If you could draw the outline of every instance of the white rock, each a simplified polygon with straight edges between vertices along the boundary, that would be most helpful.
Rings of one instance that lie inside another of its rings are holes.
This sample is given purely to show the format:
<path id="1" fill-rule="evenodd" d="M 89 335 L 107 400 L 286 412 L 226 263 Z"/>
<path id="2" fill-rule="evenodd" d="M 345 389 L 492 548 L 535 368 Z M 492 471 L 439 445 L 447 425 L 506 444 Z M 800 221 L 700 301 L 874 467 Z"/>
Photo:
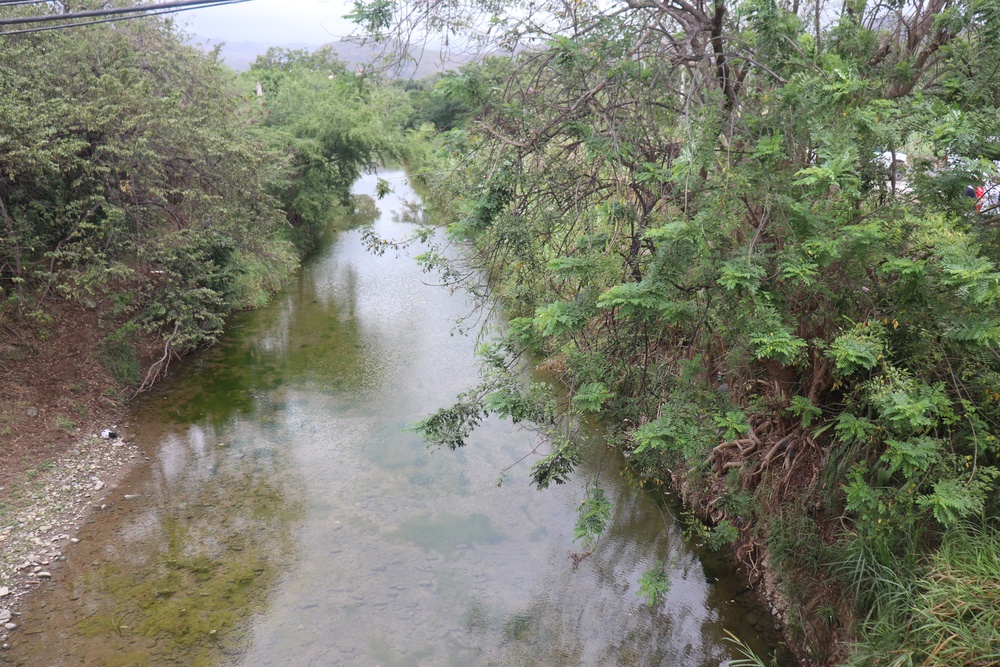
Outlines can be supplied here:
<path id="1" fill-rule="evenodd" d="M 17 624 L 12 622 L 9 622 L 4 624 L 4 628 L 9 631 L 11 631 L 17 629 L 18 625 Z"/>
<path id="2" fill-rule="evenodd" d="M 9 621 L 12 616 L 12 612 L 8 609 L 0 609 L 0 623 L 4 623 Z"/>
<path id="3" fill-rule="evenodd" d="M 105 483 L 102 481 L 98 480 L 93 487 L 97 492 L 105 487 Z"/>
<path id="4" fill-rule="evenodd" d="M 40 571 L 35 575 L 41 578 L 51 578 L 52 576 L 51 572 L 45 571 Z"/>
<path id="5" fill-rule="evenodd" d="M 9 587 L 3 586 L 5 587 L 0 587 L 0 598 L 5 597 L 9 595 L 10 591 Z"/>

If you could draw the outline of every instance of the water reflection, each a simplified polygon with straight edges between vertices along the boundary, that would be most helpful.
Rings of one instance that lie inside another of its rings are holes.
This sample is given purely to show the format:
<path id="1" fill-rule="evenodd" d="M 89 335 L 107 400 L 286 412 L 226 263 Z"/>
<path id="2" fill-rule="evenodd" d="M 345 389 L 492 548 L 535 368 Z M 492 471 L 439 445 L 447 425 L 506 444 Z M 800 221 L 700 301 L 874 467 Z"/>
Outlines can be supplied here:
<path id="1" fill-rule="evenodd" d="M 584 483 L 599 469 L 596 462 L 571 483 L 538 493 L 527 483 L 530 460 L 511 471 L 503 487 L 496 487 L 497 473 L 535 447 L 535 434 L 490 419 L 476 432 L 467 451 L 432 452 L 404 427 L 439 407 L 476 381 L 475 342 L 452 328 L 470 306 L 465 297 L 425 284 L 412 258 L 369 255 L 357 230 L 342 232 L 271 308 L 235 318 L 230 336 L 149 398 L 136 412 L 138 435 L 153 447 L 151 464 L 116 492 L 111 516 L 94 526 L 59 577 L 68 583 L 47 593 L 48 605 L 25 622 L 45 629 L 16 648 L 23 665 L 171 665 L 675 665 L 716 667 L 732 654 L 722 638 L 724 626 L 753 641 L 756 633 L 742 622 L 748 611 L 723 595 L 744 585 L 736 578 L 724 586 L 709 580 L 699 559 L 686 545 L 667 511 L 620 482 L 614 462 L 604 461 L 602 482 L 615 508 L 612 528 L 592 555 L 576 566 L 568 554 L 579 549 L 571 534 Z M 388 173 L 397 192 L 381 202 L 376 232 L 396 239 L 413 228 L 391 218 L 409 214 L 404 198 L 413 198 L 402 173 Z M 650 611 L 635 594 L 641 574 L 659 560 L 667 563 L 672 586 L 662 607 Z M 371 194 L 374 178 L 359 184 Z"/>

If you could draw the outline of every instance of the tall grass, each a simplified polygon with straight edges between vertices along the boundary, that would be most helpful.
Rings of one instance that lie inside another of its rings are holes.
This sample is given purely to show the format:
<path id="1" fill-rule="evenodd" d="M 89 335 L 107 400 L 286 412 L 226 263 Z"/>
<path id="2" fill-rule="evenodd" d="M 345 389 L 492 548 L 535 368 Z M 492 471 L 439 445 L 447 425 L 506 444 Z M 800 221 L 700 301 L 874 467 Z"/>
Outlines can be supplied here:
<path id="1" fill-rule="evenodd" d="M 1000 533 L 990 527 L 976 527 L 966 525 L 945 533 L 939 547 L 931 553 L 918 571 L 896 569 L 876 562 L 857 543 L 848 547 L 850 557 L 838 564 L 840 573 L 854 579 L 853 591 L 858 602 L 861 640 L 847 665 L 853 666 L 924 667 L 981 667 L 1000 665 Z"/>

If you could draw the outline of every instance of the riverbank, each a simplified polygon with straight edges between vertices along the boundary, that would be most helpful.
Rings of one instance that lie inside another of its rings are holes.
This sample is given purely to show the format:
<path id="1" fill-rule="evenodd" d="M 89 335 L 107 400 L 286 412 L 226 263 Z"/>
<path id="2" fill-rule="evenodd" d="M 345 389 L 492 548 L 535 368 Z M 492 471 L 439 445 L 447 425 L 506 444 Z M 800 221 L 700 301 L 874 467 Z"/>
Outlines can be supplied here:
<path id="1" fill-rule="evenodd" d="M 103 334 L 96 311 L 61 302 L 49 303 L 39 326 L 16 329 L 8 322 L 6 342 L 0 350 L 0 441 L 3 455 L 0 459 L 0 645 L 5 645 L 14 633 L 23 631 L 18 612 L 29 594 L 59 577 L 60 563 L 77 540 L 76 534 L 84 523 L 95 520 L 95 513 L 125 499 L 116 494 L 117 483 L 141 457 L 138 447 L 118 428 L 125 409 L 123 394 L 101 364 L 98 351 Z"/>
<path id="2" fill-rule="evenodd" d="M 4 488 L 0 526 L 0 620 L 3 624 L 0 641 L 6 649 L 12 633 L 25 631 L 20 626 L 20 607 L 31 593 L 59 578 L 60 564 L 66 557 L 66 552 L 80 541 L 76 536 L 82 525 L 95 520 L 97 514 L 119 502 L 127 502 L 134 497 L 118 493 L 118 483 L 142 457 L 136 444 L 119 437 L 102 439 L 99 435 L 93 435 L 67 450 L 65 454 L 26 471 L 21 479 Z"/>

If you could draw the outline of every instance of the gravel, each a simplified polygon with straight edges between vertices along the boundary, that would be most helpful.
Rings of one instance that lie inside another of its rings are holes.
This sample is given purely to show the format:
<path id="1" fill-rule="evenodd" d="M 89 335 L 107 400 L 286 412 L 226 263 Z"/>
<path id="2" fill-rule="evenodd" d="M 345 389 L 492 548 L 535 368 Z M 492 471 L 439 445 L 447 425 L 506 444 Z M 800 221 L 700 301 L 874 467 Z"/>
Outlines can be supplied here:
<path id="1" fill-rule="evenodd" d="M 59 561 L 65 560 L 67 551 L 80 541 L 75 535 L 91 513 L 118 500 L 117 483 L 143 456 L 136 445 L 121 438 L 103 439 L 95 435 L 79 443 L 62 457 L 28 470 L 23 479 L 3 490 L 5 497 L 0 505 L 0 624 L 18 626 L 11 620 L 19 617 L 18 608 L 32 591 L 59 577 Z"/>

